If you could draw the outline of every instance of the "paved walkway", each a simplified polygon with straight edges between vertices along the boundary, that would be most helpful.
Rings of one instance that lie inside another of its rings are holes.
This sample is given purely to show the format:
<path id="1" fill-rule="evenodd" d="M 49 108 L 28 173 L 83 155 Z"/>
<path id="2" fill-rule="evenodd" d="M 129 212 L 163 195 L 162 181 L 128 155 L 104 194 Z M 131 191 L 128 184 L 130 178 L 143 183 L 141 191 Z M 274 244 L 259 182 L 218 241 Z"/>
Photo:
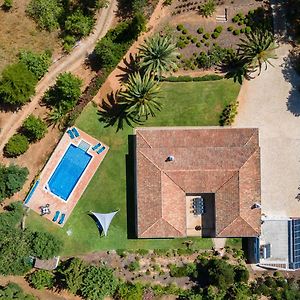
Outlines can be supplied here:
<path id="1" fill-rule="evenodd" d="M 102 9 L 99 13 L 93 33 L 89 37 L 82 41 L 78 47 L 74 49 L 72 53 L 55 62 L 50 68 L 48 72 L 45 76 L 39 83 L 36 88 L 36 93 L 29 103 L 23 106 L 22 109 L 16 112 L 12 113 L 0 113 L 0 125 L 1 129 L 0 134 L 0 153 L 9 139 L 22 124 L 26 117 L 34 111 L 45 92 L 49 87 L 55 83 L 57 77 L 60 73 L 68 71 L 70 72 L 75 70 L 83 64 L 87 56 L 92 52 L 97 41 L 106 34 L 112 23 L 114 17 L 114 13 L 117 9 L 117 0 L 111 0 L 108 8 Z M 9 114 L 9 117 L 6 115 Z"/>
<path id="2" fill-rule="evenodd" d="M 269 66 L 267 71 L 263 71 L 259 77 L 243 84 L 239 98 L 240 105 L 239 112 L 234 127 L 258 127 L 260 131 L 261 161 L 261 176 L 262 212 L 268 216 L 273 217 L 300 217 L 300 203 L 295 197 L 299 194 L 300 178 L 300 97 L 298 90 L 300 79 L 286 61 L 290 50 L 290 45 L 284 44 L 277 49 L 278 60 L 273 60 L 275 68 Z"/>

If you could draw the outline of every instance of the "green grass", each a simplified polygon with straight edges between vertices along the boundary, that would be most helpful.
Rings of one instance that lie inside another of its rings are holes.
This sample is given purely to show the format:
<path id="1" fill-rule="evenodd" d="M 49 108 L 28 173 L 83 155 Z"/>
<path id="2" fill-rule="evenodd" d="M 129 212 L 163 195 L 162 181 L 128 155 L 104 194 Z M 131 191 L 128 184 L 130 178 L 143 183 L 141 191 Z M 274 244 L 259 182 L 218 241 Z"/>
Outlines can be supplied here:
<path id="1" fill-rule="evenodd" d="M 228 246 L 232 248 L 238 249 L 242 249 L 242 238 L 228 238 L 226 241 L 226 246 Z"/>
<path id="2" fill-rule="evenodd" d="M 63 239 L 64 243 L 63 255 L 72 255 L 99 250 L 116 249 L 134 249 L 177 248 L 184 247 L 183 242 L 187 239 L 131 239 L 127 237 L 127 225 L 126 198 L 130 204 L 132 199 L 126 195 L 126 155 L 128 151 L 128 136 L 132 134 L 133 129 L 128 127 L 116 133 L 116 128 L 106 128 L 98 120 L 97 108 L 90 103 L 77 120 L 76 125 L 81 129 L 110 146 L 110 150 L 74 210 L 70 218 L 62 229 L 43 219 L 32 211 L 27 220 L 27 225 L 32 228 L 49 231 Z M 163 104 L 163 109 L 156 117 L 148 121 L 146 126 L 168 126 L 218 125 L 219 116 L 224 106 L 237 97 L 240 86 L 228 80 L 221 80 L 212 82 L 163 83 L 162 92 L 164 97 L 160 100 Z M 97 212 L 110 212 L 120 208 L 111 225 L 107 237 L 100 237 L 95 223 L 87 213 L 91 210 Z M 200 248 L 210 248 L 212 244 L 211 239 L 194 238 L 195 245 Z M 129 203 L 129 220 L 133 211 Z M 66 233 L 67 229 L 73 231 L 69 237 Z M 127 179 L 131 180 L 133 176 L 127 176 Z M 128 231 L 131 232 L 131 226 Z"/>

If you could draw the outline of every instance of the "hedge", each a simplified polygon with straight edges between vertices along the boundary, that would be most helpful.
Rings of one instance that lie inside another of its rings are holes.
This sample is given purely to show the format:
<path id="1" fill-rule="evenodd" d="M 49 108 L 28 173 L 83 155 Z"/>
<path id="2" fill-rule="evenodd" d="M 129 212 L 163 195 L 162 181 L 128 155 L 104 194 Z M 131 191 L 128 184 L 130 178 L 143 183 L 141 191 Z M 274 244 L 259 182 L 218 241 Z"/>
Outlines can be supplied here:
<path id="1" fill-rule="evenodd" d="M 220 80 L 224 78 L 225 77 L 220 75 L 214 74 L 208 74 L 210 75 L 205 75 L 200 77 L 182 76 L 177 76 L 179 77 L 172 76 L 164 78 L 160 78 L 162 79 L 159 81 L 172 82 L 188 82 L 195 81 L 193 82 L 204 81 L 211 81 Z"/>
<path id="2" fill-rule="evenodd" d="M 21 134 L 16 134 L 12 136 L 7 143 L 4 148 L 4 153 L 6 157 L 16 157 L 26 152 L 29 146 L 29 142 L 26 136 L 25 136 Z"/>

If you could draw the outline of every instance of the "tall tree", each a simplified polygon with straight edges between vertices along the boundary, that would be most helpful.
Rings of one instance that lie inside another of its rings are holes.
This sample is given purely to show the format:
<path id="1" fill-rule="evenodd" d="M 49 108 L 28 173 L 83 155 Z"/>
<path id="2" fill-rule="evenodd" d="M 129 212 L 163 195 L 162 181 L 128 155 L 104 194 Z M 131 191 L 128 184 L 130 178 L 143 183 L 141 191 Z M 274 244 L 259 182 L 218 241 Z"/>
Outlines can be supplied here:
<path id="1" fill-rule="evenodd" d="M 277 47 L 275 43 L 273 34 L 269 31 L 265 30 L 256 30 L 246 34 L 246 39 L 241 39 L 241 43 L 238 46 L 238 53 L 241 58 L 247 62 L 249 62 L 251 66 L 255 70 L 259 70 L 258 74 L 259 76 L 264 65 L 266 71 L 268 64 L 271 65 L 270 59 L 276 59 L 277 57 L 275 53 L 275 50 Z"/>
<path id="2" fill-rule="evenodd" d="M 162 73 L 168 71 L 177 67 L 176 62 L 178 53 L 176 50 L 176 45 L 172 41 L 171 37 L 167 35 L 163 37 L 157 34 L 152 37 L 146 40 L 139 48 L 139 56 L 141 60 L 140 67 L 148 73 L 156 75 L 160 77 Z"/>
<path id="3" fill-rule="evenodd" d="M 0 102 L 7 104 L 18 106 L 22 105 L 27 102 L 30 98 L 35 92 L 35 86 L 37 82 L 36 78 L 27 68 L 23 63 L 17 63 L 8 66 L 4 69 L 2 73 L 2 77 L 0 81 Z"/>
<path id="4" fill-rule="evenodd" d="M 126 105 L 126 109 L 125 112 L 129 115 L 135 116 L 139 120 L 148 119 L 149 116 L 155 116 L 155 110 L 161 111 L 161 104 L 157 101 L 159 97 L 160 87 L 159 85 L 149 73 L 142 76 L 138 73 L 130 74 L 128 81 L 124 84 L 125 90 L 120 92 L 121 99 L 120 104 Z"/>

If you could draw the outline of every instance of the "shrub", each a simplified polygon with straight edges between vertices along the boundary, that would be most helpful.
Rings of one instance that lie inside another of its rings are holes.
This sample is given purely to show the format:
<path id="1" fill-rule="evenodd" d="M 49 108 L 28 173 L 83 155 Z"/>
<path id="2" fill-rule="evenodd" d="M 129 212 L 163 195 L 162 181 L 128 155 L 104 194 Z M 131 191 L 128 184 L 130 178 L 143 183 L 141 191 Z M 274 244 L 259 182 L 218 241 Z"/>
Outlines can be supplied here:
<path id="1" fill-rule="evenodd" d="M 192 39 L 192 35 L 187 35 L 187 39 L 190 40 Z"/>
<path id="2" fill-rule="evenodd" d="M 9 10 L 13 7 L 13 0 L 4 0 L 3 5 L 2 4 L 3 9 L 8 11 Z"/>
<path id="3" fill-rule="evenodd" d="M 199 27 L 197 30 L 198 35 L 199 34 L 202 34 L 204 32 L 204 28 L 203 27 Z"/>
<path id="4" fill-rule="evenodd" d="M 132 284 L 134 283 L 123 283 L 119 285 L 116 293 L 117 299 L 136 300 L 142 300 L 143 298 L 143 296 L 144 288 L 142 284 L 138 283 Z"/>
<path id="5" fill-rule="evenodd" d="M 11 282 L 4 286 L 0 286 L 0 298 L 6 300 L 10 299 L 11 300 L 13 299 L 18 300 L 37 300 L 37 298 L 32 295 L 28 294 L 25 294 L 20 286 L 15 283 L 11 283 Z"/>
<path id="6" fill-rule="evenodd" d="M 160 256 L 165 256 L 167 254 L 168 250 L 169 249 L 154 249 L 153 252 L 155 255 Z"/>
<path id="7" fill-rule="evenodd" d="M 213 32 L 212 35 L 211 35 L 213 39 L 217 39 L 219 37 L 219 33 L 217 32 Z"/>
<path id="8" fill-rule="evenodd" d="M 185 27 L 181 24 L 178 24 L 180 25 L 176 25 L 178 26 L 176 27 L 178 31 L 182 31 L 184 28 Z"/>
<path id="9" fill-rule="evenodd" d="M 244 31 L 245 29 L 245 33 L 250 33 L 251 31 L 251 27 L 247 26 L 248 27 L 245 27 Z"/>
<path id="10" fill-rule="evenodd" d="M 205 75 L 201 77 L 195 77 L 194 76 L 193 81 L 211 81 L 220 80 L 224 78 L 223 76 L 215 74 L 210 74 L 212 75 Z"/>
<path id="11" fill-rule="evenodd" d="M 237 15 L 232 18 L 232 22 L 235 23 L 239 22 L 240 19 L 238 15 Z"/>
<path id="12" fill-rule="evenodd" d="M 233 123 L 237 114 L 238 104 L 240 103 L 236 102 L 232 102 L 226 106 L 223 111 L 221 115 L 220 114 L 220 118 L 219 122 L 221 126 L 230 125 Z"/>
<path id="13" fill-rule="evenodd" d="M 231 32 L 232 31 L 234 30 L 234 27 L 232 26 L 230 26 L 226 29 Z"/>
<path id="14" fill-rule="evenodd" d="M 233 31 L 233 34 L 237 36 L 238 35 L 240 34 L 240 30 L 238 29 L 237 29 Z"/>
<path id="15" fill-rule="evenodd" d="M 194 36 L 191 40 L 192 43 L 196 43 L 197 42 L 197 38 L 195 37 Z"/>
<path id="16" fill-rule="evenodd" d="M 16 165 L 11 165 L 7 167 L 4 167 L 6 166 L 0 164 L 0 202 L 4 199 L 8 197 L 10 197 L 15 193 L 21 190 L 26 180 L 29 173 L 27 168 L 23 168 Z"/>
<path id="17" fill-rule="evenodd" d="M 186 44 L 184 40 L 179 40 L 176 44 L 177 47 L 181 49 L 185 48 Z"/>
<path id="18" fill-rule="evenodd" d="M 242 282 L 247 283 L 249 279 L 249 272 L 246 267 L 241 266 L 237 266 L 234 268 L 235 276 L 235 282 Z"/>
<path id="19" fill-rule="evenodd" d="M 209 33 L 205 33 L 203 36 L 203 38 L 207 40 L 208 39 L 210 38 L 210 34 Z"/>
<path id="20" fill-rule="evenodd" d="M 185 29 L 182 29 L 182 34 L 187 34 L 187 29 L 183 28 Z"/>
<path id="21" fill-rule="evenodd" d="M 216 32 L 221 33 L 223 29 L 223 27 L 222 26 L 218 26 L 213 30 Z"/>
<path id="22" fill-rule="evenodd" d="M 51 56 L 52 56 L 50 51 L 46 51 L 42 53 L 35 53 L 31 51 L 23 50 L 19 52 L 19 61 L 25 65 L 29 71 L 33 73 L 39 81 L 41 79 L 48 70 L 48 69 L 51 64 Z"/>
<path id="23" fill-rule="evenodd" d="M 16 157 L 26 152 L 29 146 L 29 142 L 26 136 L 25 136 L 21 134 L 14 134 L 9 140 L 5 146 L 4 151 L 5 156 L 10 157 Z"/>
<path id="24" fill-rule="evenodd" d="M 196 270 L 196 264 L 192 263 L 187 263 L 189 264 L 185 264 L 182 266 L 177 266 L 173 264 L 169 265 L 170 272 L 170 276 L 173 277 L 182 277 L 193 276 Z"/>
<path id="25" fill-rule="evenodd" d="M 31 286 L 36 289 L 52 288 L 54 284 L 54 274 L 48 271 L 44 270 L 38 270 L 32 273 L 28 276 L 28 280 Z"/>
<path id="26" fill-rule="evenodd" d="M 24 122 L 22 126 L 22 131 L 27 137 L 29 141 L 37 141 L 43 138 L 45 135 L 47 131 L 47 127 L 45 122 L 40 118 L 33 115 L 30 115 Z"/>
<path id="27" fill-rule="evenodd" d="M 244 24 L 244 21 L 242 20 L 238 22 L 239 27 L 240 26 Z"/>
<path id="28" fill-rule="evenodd" d="M 145 249 L 139 249 L 136 251 L 139 255 L 143 256 L 147 255 L 149 252 L 149 250 Z"/>
<path id="29" fill-rule="evenodd" d="M 211 46 L 210 45 L 209 41 L 208 43 L 207 41 L 204 45 L 207 47 Z"/>
<path id="30" fill-rule="evenodd" d="M 197 42 L 196 45 L 197 48 L 200 48 L 201 47 L 201 43 L 199 42 Z"/>
<path id="31" fill-rule="evenodd" d="M 125 249 L 118 249 L 116 250 L 117 256 L 118 254 L 121 258 L 125 258 L 127 255 L 127 253 Z"/>
<path id="32" fill-rule="evenodd" d="M 208 0 L 206 1 L 201 6 L 200 4 L 200 8 L 199 12 L 202 16 L 207 17 L 212 16 L 216 9 L 216 4 L 214 0 Z"/>
<path id="33" fill-rule="evenodd" d="M 19 62 L 8 66 L 4 69 L 2 73 L 2 77 L 0 81 L 0 102 L 10 105 L 14 105 L 19 106 L 25 104 L 35 92 L 35 87 L 37 80 L 33 73 L 28 70 L 24 64 Z"/>
<path id="34" fill-rule="evenodd" d="M 128 270 L 132 272 L 140 270 L 140 264 L 138 260 L 136 260 L 132 262 L 128 265 Z"/>

